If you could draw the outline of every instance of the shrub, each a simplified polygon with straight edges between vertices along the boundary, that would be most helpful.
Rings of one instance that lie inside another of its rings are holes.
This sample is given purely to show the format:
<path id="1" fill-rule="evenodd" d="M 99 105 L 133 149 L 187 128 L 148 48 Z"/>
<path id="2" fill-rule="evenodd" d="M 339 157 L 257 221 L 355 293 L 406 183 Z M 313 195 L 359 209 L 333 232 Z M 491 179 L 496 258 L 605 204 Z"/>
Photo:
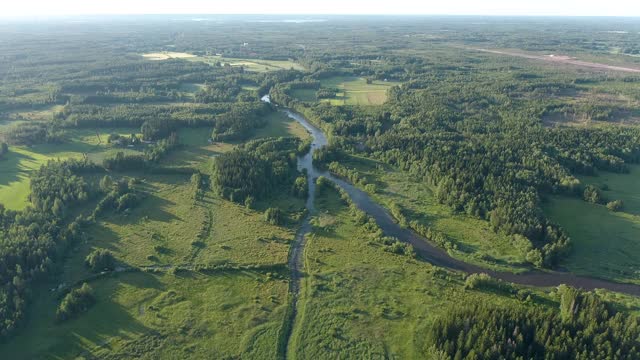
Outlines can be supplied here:
<path id="1" fill-rule="evenodd" d="M 85 259 L 85 265 L 95 272 L 107 270 L 113 270 L 115 267 L 115 259 L 113 255 L 109 250 L 103 249 L 98 249 L 91 252 Z"/>
<path id="2" fill-rule="evenodd" d="M 56 312 L 56 320 L 59 322 L 65 321 L 76 316 L 81 313 L 86 312 L 91 306 L 95 304 L 96 300 L 93 293 L 93 289 L 85 283 L 79 288 L 73 290 L 66 295 L 59 306 Z"/>
<path id="3" fill-rule="evenodd" d="M 596 204 L 601 203 L 605 200 L 604 199 L 601 190 L 596 187 L 592 185 L 587 185 L 585 188 L 583 195 L 584 200 L 588 202 Z"/>
<path id="4" fill-rule="evenodd" d="M 622 210 L 624 206 L 624 204 L 622 200 L 617 200 L 609 202 L 608 202 L 606 206 L 610 211 L 614 211 L 614 212 Z"/>
<path id="5" fill-rule="evenodd" d="M 284 216 L 282 212 L 279 208 L 268 208 L 265 212 L 265 220 L 271 224 L 276 225 L 281 225 L 284 221 Z"/>

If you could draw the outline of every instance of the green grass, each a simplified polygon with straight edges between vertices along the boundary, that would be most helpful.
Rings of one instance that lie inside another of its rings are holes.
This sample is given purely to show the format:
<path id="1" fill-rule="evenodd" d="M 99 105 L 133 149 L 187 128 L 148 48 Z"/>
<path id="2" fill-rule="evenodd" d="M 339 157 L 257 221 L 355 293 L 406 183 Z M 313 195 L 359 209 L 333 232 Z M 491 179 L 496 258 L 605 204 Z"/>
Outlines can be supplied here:
<path id="1" fill-rule="evenodd" d="M 177 274 L 123 273 L 92 282 L 98 302 L 88 312 L 62 324 L 55 324 L 54 316 L 58 301 L 47 289 L 39 290 L 23 331 L 9 342 L 0 345 L 0 351 L 6 359 L 70 359 L 78 357 L 161 359 L 192 358 L 274 358 L 278 331 L 284 315 L 287 292 L 286 282 L 253 272 L 222 273 L 211 275 L 190 272 Z"/>
<path id="2" fill-rule="evenodd" d="M 99 131 L 91 130 L 72 130 L 68 132 L 69 141 L 62 144 L 40 144 L 29 147 L 25 146 L 10 146 L 10 152 L 6 155 L 4 160 L 0 160 L 0 202 L 10 209 L 19 210 L 24 208 L 28 205 L 29 183 L 29 173 L 50 160 L 73 158 L 82 158 L 83 154 L 87 155 L 90 160 L 100 163 L 105 157 L 115 155 L 119 150 L 128 153 L 139 153 L 139 150 L 128 148 L 119 148 L 111 147 L 107 142 L 108 135 L 115 132 L 125 136 L 138 131 L 134 129 L 100 129 Z"/>
<path id="3" fill-rule="evenodd" d="M 366 231 L 356 224 L 334 190 L 325 190 L 316 201 L 318 212 L 313 233 L 309 236 L 305 253 L 305 276 L 302 281 L 302 294 L 289 352 L 291 359 L 339 358 L 344 359 L 423 359 L 428 352 L 427 335 L 433 320 L 448 306 L 455 306 L 476 301 L 500 305 L 518 301 L 499 293 L 463 290 L 461 276 L 439 269 L 419 260 L 386 252 L 376 243 L 369 243 Z M 534 302 L 549 303 L 544 293 L 537 288 Z"/>
<path id="4" fill-rule="evenodd" d="M 229 151 L 242 142 L 219 142 L 209 143 L 212 129 L 208 128 L 183 128 L 178 131 L 180 143 L 185 145 L 185 147 L 177 151 L 172 152 L 163 160 L 163 164 L 172 165 L 190 166 L 198 169 L 203 172 L 209 172 L 211 164 L 211 158 L 225 152 Z M 281 112 L 275 112 L 267 115 L 267 124 L 264 128 L 255 129 L 253 134 L 249 139 L 255 139 L 269 137 L 284 137 L 293 136 L 305 139 L 310 136 L 306 130 L 298 123 Z"/>
<path id="5" fill-rule="evenodd" d="M 462 214 L 454 213 L 449 207 L 439 204 L 435 198 L 434 189 L 424 181 L 413 180 L 416 178 L 399 170 L 370 159 L 352 156 L 342 164 L 355 169 L 371 183 L 376 184 L 378 191 L 371 196 L 378 202 L 389 209 L 393 203 L 399 204 L 405 213 L 409 220 L 416 220 L 423 224 L 443 233 L 458 246 L 458 250 L 449 250 L 450 255 L 468 262 L 492 269 L 517 272 L 526 270 L 525 251 L 514 245 L 512 238 L 492 231 L 486 221 Z"/>
<path id="6" fill-rule="evenodd" d="M 335 105 L 379 105 L 385 102 L 387 97 L 386 93 L 389 88 L 400 83 L 394 82 L 374 81 L 369 85 L 364 78 L 350 77 L 333 77 L 321 80 L 321 86 L 327 88 L 334 88 L 339 90 L 335 99 L 326 99 L 321 101 L 327 101 Z"/>
<path id="7" fill-rule="evenodd" d="M 297 99 L 297 100 L 309 102 L 317 101 L 316 92 L 318 91 L 315 89 L 293 89 L 291 92 L 291 96 Z"/>
<path id="8" fill-rule="evenodd" d="M 562 226 L 572 239 L 572 251 L 562 265 L 571 271 L 576 273 L 628 282 L 640 283 L 638 279 L 640 272 L 640 218 L 640 166 L 632 166 L 630 174 L 603 173 L 596 177 L 584 177 L 580 179 L 583 183 L 609 186 L 610 190 L 604 192 L 605 197 L 610 200 L 622 199 L 626 205 L 621 212 L 611 212 L 605 206 L 588 203 L 578 198 L 554 197 L 543 207 L 548 217 Z"/>
<path id="9" fill-rule="evenodd" d="M 243 66 L 247 71 L 254 72 L 265 72 L 281 70 L 287 70 L 292 69 L 302 71 L 306 70 L 302 65 L 290 60 L 272 60 L 252 59 L 230 58 L 219 56 L 197 56 L 199 57 L 188 58 L 189 61 L 201 61 L 213 65 L 219 62 L 221 65 L 228 64 L 234 67 Z"/>

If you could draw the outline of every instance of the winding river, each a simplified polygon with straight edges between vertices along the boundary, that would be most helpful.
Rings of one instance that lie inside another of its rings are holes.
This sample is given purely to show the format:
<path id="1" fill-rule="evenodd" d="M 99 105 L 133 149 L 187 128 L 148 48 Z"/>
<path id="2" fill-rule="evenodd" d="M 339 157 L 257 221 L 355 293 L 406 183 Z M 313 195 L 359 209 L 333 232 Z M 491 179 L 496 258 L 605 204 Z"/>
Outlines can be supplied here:
<path id="1" fill-rule="evenodd" d="M 620 283 L 594 278 L 576 275 L 568 272 L 546 271 L 539 271 L 535 270 L 518 274 L 508 272 L 494 271 L 453 258 L 444 250 L 433 245 L 425 239 L 409 229 L 403 228 L 396 223 L 388 211 L 369 197 L 367 193 L 326 171 L 315 168 L 312 162 L 312 154 L 318 149 L 328 144 L 325 134 L 301 115 L 288 109 L 281 109 L 286 115 L 301 124 L 312 136 L 313 142 L 308 153 L 298 158 L 298 170 L 306 169 L 309 180 L 309 195 L 306 204 L 309 213 L 297 233 L 288 263 L 292 273 L 290 288 L 293 297 L 292 301 L 293 319 L 295 319 L 298 297 L 300 290 L 300 279 L 304 265 L 303 260 L 303 252 L 306 241 L 305 236 L 311 229 L 310 218 L 314 212 L 315 179 L 320 176 L 324 176 L 334 182 L 348 193 L 357 207 L 374 218 L 385 234 L 411 244 L 420 258 L 434 265 L 468 273 L 486 273 L 495 278 L 518 284 L 541 287 L 550 287 L 564 284 L 587 290 L 600 288 L 631 295 L 640 296 L 640 285 Z M 268 94 L 262 100 L 270 103 Z"/>

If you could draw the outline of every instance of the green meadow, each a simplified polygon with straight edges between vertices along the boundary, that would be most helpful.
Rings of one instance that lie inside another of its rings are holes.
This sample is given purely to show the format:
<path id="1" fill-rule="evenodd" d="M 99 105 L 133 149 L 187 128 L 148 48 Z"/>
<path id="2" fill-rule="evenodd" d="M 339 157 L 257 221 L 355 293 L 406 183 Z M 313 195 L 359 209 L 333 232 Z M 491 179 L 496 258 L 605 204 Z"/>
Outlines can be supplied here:
<path id="1" fill-rule="evenodd" d="M 630 174 L 601 173 L 595 177 L 580 177 L 581 181 L 586 184 L 592 184 L 610 189 L 602 192 L 608 201 L 620 199 L 624 201 L 623 210 L 616 212 L 609 211 L 604 205 L 588 203 L 578 198 L 558 197 L 551 198 L 544 208 L 547 215 L 565 229 L 571 238 L 573 246 L 570 254 L 562 265 L 572 272 L 628 282 L 640 283 L 640 260 L 635 256 L 640 250 L 640 166 L 633 165 Z"/>
<path id="2" fill-rule="evenodd" d="M 367 83 L 366 79 L 357 77 L 331 77 L 320 81 L 321 87 L 331 89 L 336 89 L 337 91 L 335 98 L 320 100 L 336 105 L 381 105 L 387 100 L 387 91 L 390 87 L 400 84 L 396 82 L 386 81 L 374 81 Z M 301 101 L 317 101 L 316 94 L 314 89 L 294 89 L 291 95 Z"/>
<path id="3" fill-rule="evenodd" d="M 51 160 L 74 158 L 81 158 L 86 155 L 91 160 L 99 163 L 106 157 L 111 156 L 120 151 L 127 153 L 140 153 L 141 149 L 135 148 L 118 148 L 110 146 L 107 142 L 109 134 L 114 133 L 125 135 L 136 133 L 137 129 L 121 129 L 79 130 L 71 130 L 67 133 L 68 141 L 62 144 L 42 144 L 31 146 L 10 146 L 10 152 L 6 155 L 4 160 L 0 160 L 0 198 L 5 207 L 17 210 L 22 209 L 28 205 L 29 183 L 29 173 Z"/>
<path id="4" fill-rule="evenodd" d="M 315 202 L 318 212 L 313 221 L 314 227 L 308 238 L 304 256 L 305 266 L 298 312 L 287 358 L 294 359 L 331 358 L 350 359 L 424 359 L 426 354 L 430 354 L 427 336 L 432 322 L 449 307 L 478 301 L 506 306 L 520 301 L 491 291 L 463 290 L 463 275 L 443 270 L 417 259 L 384 251 L 380 245 L 369 241 L 366 230 L 355 222 L 347 207 L 332 188 L 321 193 Z M 535 299 L 530 305 L 540 305 L 549 303 L 548 296 L 542 289 L 530 290 Z"/>
<path id="5" fill-rule="evenodd" d="M 211 358 L 232 358 L 264 356 L 275 357 L 277 331 L 281 325 L 286 305 L 287 287 L 286 281 L 251 271 L 228 272 L 211 275 L 187 271 L 176 274 L 162 273 L 121 273 L 91 282 L 97 299 L 96 305 L 80 317 L 61 324 L 55 323 L 54 314 L 59 300 L 45 288 L 38 290 L 24 331 L 10 342 L 0 346 L 4 359 L 79 359 L 94 358 L 113 359 L 134 357 L 140 359 Z"/>

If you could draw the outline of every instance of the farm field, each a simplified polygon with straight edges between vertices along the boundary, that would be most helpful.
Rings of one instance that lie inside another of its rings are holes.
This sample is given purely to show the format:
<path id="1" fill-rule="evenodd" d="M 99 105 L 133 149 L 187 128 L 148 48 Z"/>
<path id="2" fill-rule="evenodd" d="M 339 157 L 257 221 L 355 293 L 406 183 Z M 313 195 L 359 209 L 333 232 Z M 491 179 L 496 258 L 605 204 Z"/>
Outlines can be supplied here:
<path id="1" fill-rule="evenodd" d="M 570 271 L 597 277 L 603 277 L 628 282 L 640 283 L 640 262 L 635 255 L 640 249 L 640 188 L 638 180 L 640 179 L 640 166 L 631 166 L 631 174 L 619 174 L 602 172 L 596 177 L 581 177 L 582 182 L 599 186 L 607 185 L 609 190 L 602 192 L 608 200 L 624 200 L 624 206 L 622 210 L 617 212 L 610 211 L 603 205 L 589 203 L 579 199 L 563 197 L 553 197 L 545 207 L 545 211 L 551 218 L 565 228 L 571 237 L 573 244 L 572 250 L 563 265 Z"/>

